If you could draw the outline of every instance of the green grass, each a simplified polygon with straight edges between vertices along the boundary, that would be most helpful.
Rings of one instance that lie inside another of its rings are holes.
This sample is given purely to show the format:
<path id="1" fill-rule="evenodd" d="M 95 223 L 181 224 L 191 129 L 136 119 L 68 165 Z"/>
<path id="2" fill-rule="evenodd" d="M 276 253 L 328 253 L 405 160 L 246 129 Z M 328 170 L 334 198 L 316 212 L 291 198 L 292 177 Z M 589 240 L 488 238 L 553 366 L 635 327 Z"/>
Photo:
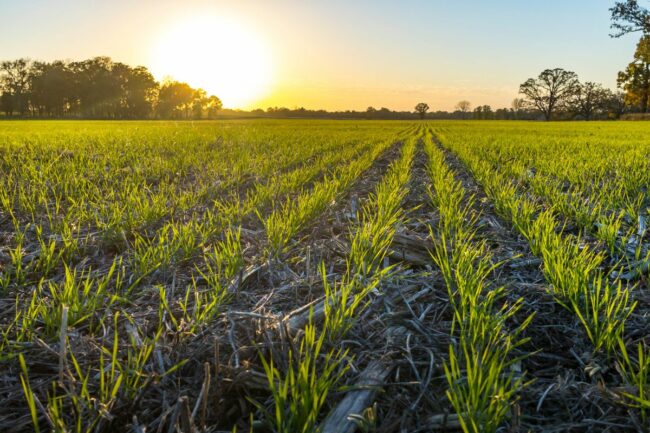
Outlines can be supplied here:
<path id="1" fill-rule="evenodd" d="M 524 329 L 537 326 L 533 317 L 521 319 L 523 299 L 514 298 L 495 281 L 502 268 L 492 254 L 493 245 L 476 229 L 484 223 L 480 210 L 490 206 L 512 230 L 520 234 L 540 261 L 548 293 L 567 311 L 591 348 L 591 356 L 610 369 L 595 378 L 618 394 L 619 401 L 647 426 L 649 358 L 645 344 L 628 327 L 647 312 L 636 300 L 646 286 L 649 259 L 647 186 L 650 182 L 650 127 L 642 123 L 423 122 L 286 120 L 235 120 L 210 122 L 163 122 L 9 121 L 0 123 L 0 365 L 17 379 L 11 396 L 23 395 L 21 402 L 0 400 L 12 413 L 0 411 L 0 418 L 31 422 L 31 430 L 69 432 L 127 430 L 135 414 L 153 432 L 164 427 L 148 425 L 174 408 L 137 406 L 165 397 L 173 406 L 181 394 L 199 399 L 188 386 L 199 364 L 219 358 L 203 346 L 212 344 L 231 352 L 228 365 L 215 367 L 211 399 L 244 368 L 252 376 L 265 378 L 264 389 L 242 390 L 243 402 L 233 413 L 264 422 L 273 431 L 314 431 L 351 376 L 356 347 L 349 339 L 374 297 L 414 273 L 405 266 L 385 266 L 395 236 L 411 222 L 430 227 L 433 246 L 431 264 L 440 274 L 450 301 L 451 343 L 442 359 L 447 398 L 445 410 L 455 411 L 465 432 L 496 432 L 513 418 L 512 408 L 529 382 L 527 374 L 514 373 L 524 354 Z M 314 245 L 322 285 L 309 282 L 309 299 L 290 299 L 283 278 L 300 279 L 303 246 L 310 241 L 310 229 L 329 208 L 344 208 L 343 197 L 390 146 L 401 140 L 401 150 L 377 183 L 365 193 L 355 215 L 343 215 L 340 258 Z M 320 296 L 325 302 L 325 318 L 269 348 L 259 346 L 272 332 L 264 327 L 293 301 L 296 307 Z M 426 163 L 429 191 L 416 199 L 435 210 L 436 222 L 411 220 L 413 210 L 405 207 L 415 163 Z M 486 201 L 473 197 L 433 140 L 433 134 L 461 161 L 486 192 Z M 233 312 L 261 321 L 254 330 L 234 328 Z M 385 412 L 381 408 L 367 412 L 380 429 Z M 232 429 L 232 415 L 221 414 L 219 429 Z M 241 276 L 256 268 L 261 272 L 242 285 Z M 427 161 L 415 159 L 422 144 Z M 196 414 L 203 403 L 192 401 Z"/>
<path id="2" fill-rule="evenodd" d="M 448 385 L 447 396 L 459 418 L 461 427 L 465 433 L 496 432 L 503 422 L 511 417 L 511 408 L 515 404 L 522 389 L 526 385 L 523 375 L 515 373 L 511 367 L 522 359 L 513 353 L 529 340 L 519 336 L 533 319 L 532 315 L 516 327 L 508 324 L 520 309 L 523 301 L 520 297 L 512 304 L 503 301 L 504 289 L 490 282 L 492 275 L 500 264 L 494 263 L 485 241 L 476 235 L 476 225 L 480 218 L 476 211 L 474 197 L 468 197 L 460 181 L 456 179 L 455 173 L 448 167 L 442 152 L 427 134 L 425 148 L 429 160 L 428 171 L 431 182 L 429 196 L 440 215 L 438 226 L 430 228 L 435 247 L 431 254 L 444 279 L 453 313 L 451 331 L 454 341 L 449 346 L 449 359 L 443 365 Z"/>
<path id="3" fill-rule="evenodd" d="M 536 125 L 525 126 L 517 123 L 506 129 L 503 124 L 497 123 L 480 128 L 466 125 L 436 129 L 444 145 L 456 153 L 484 188 L 499 214 L 511 223 L 528 241 L 532 252 L 542 259 L 542 267 L 549 291 L 558 303 L 573 313 L 592 345 L 593 356 L 609 367 L 618 366 L 622 378 L 635 392 L 622 392 L 621 396 L 640 411 L 645 424 L 647 374 L 645 348 L 630 352 L 627 348 L 625 326 L 638 304 L 632 300 L 631 292 L 636 289 L 634 280 L 647 271 L 643 258 L 648 255 L 645 227 L 648 206 L 646 186 L 649 143 L 645 125 L 630 126 L 612 123 Z M 631 281 L 618 279 L 626 270 L 635 277 Z"/>

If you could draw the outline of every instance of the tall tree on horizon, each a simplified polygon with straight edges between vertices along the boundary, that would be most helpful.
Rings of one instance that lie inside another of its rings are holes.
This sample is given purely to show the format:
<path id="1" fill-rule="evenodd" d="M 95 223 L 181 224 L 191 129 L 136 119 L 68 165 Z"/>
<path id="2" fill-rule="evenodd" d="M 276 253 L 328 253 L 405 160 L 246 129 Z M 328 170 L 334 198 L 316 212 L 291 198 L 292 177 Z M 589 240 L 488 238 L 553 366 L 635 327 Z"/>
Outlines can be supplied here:
<path id="1" fill-rule="evenodd" d="M 415 106 L 415 110 L 419 115 L 421 119 L 424 119 L 426 113 L 429 109 L 430 108 L 428 104 L 426 103 L 420 102 Z"/>
<path id="2" fill-rule="evenodd" d="M 471 109 L 471 104 L 470 102 L 466 100 L 461 100 L 463 101 L 458 102 L 456 106 L 456 109 L 462 113 L 463 120 L 464 119 L 466 118 L 466 113 L 468 113 Z"/>
<path id="3" fill-rule="evenodd" d="M 520 85 L 519 92 L 525 96 L 528 104 L 540 111 L 543 115 L 546 121 L 550 121 L 554 113 L 557 109 L 564 108 L 571 98 L 577 91 L 579 84 L 578 78 L 576 73 L 559 68 L 553 69 L 546 69 L 536 78 L 531 78 Z"/>
<path id="4" fill-rule="evenodd" d="M 514 118 L 517 119 L 520 117 L 520 113 L 526 108 L 526 103 L 524 99 L 522 98 L 514 98 L 511 103 L 511 106 L 513 114 L 514 114 Z"/>

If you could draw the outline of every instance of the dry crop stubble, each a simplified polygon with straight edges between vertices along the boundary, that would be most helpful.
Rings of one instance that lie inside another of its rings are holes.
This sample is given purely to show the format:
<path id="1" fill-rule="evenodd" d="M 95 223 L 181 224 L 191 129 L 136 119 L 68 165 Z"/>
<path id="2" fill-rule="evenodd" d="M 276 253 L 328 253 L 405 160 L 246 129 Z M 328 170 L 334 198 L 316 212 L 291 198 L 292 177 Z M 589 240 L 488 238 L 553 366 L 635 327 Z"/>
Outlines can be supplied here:
<path id="1" fill-rule="evenodd" d="M 645 321 L 649 243 L 647 237 L 648 127 L 642 124 L 601 123 L 449 122 L 349 122 L 293 120 L 202 122 L 5 122 L 0 129 L 0 351 L 3 370 L 0 427 L 20 431 L 108 431 L 112 429 L 191 430 L 200 427 L 244 431 L 257 425 L 278 431 L 334 426 L 328 414 L 346 414 L 346 428 L 391 431 L 449 425 L 469 431 L 494 431 L 508 425 L 539 431 L 568 428 L 586 431 L 605 425 L 631 431 L 647 428 L 648 389 Z M 365 381 L 361 370 L 378 371 L 393 401 L 373 392 L 355 394 L 346 388 Z M 574 338 L 578 354 L 536 350 L 536 341 L 558 341 L 563 349 Z M 559 405 L 563 394 L 581 409 L 573 414 L 560 410 L 553 421 L 547 404 Z M 307 411 L 291 404 L 316 388 L 321 399 Z M 286 313 L 314 301 L 312 320 L 295 320 Z M 353 395 L 360 408 L 356 414 L 332 408 Z M 412 182 L 423 179 L 422 167 L 427 166 L 431 193 Z M 313 226 L 332 221 L 334 240 Z M 374 164 L 390 154 L 379 179 Z M 305 330 L 280 331 L 282 322 Z M 399 152 L 389 152 L 394 142 L 402 142 Z M 507 256 L 512 246 L 524 257 Z M 543 309 L 529 319 L 535 305 Z M 555 384 L 548 374 L 564 378 Z"/>

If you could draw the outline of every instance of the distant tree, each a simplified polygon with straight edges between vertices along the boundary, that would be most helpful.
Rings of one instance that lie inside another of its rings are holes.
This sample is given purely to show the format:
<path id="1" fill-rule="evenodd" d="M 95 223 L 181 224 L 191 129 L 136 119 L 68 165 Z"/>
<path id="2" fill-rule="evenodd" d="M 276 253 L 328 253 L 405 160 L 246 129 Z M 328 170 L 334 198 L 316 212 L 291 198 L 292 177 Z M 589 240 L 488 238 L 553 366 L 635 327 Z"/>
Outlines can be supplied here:
<path id="1" fill-rule="evenodd" d="M 272 117 L 287 117 L 290 115 L 290 111 L 288 108 L 284 107 L 271 107 L 267 108 L 267 114 L 271 116 Z"/>
<path id="2" fill-rule="evenodd" d="M 161 118 L 176 118 L 189 117 L 189 112 L 193 104 L 195 91 L 186 83 L 175 81 L 167 81 L 160 87 L 157 110 L 158 114 Z"/>
<path id="3" fill-rule="evenodd" d="M 387 119 L 391 118 L 393 112 L 391 110 L 386 107 L 380 107 L 380 108 L 376 113 L 376 117 L 379 119 Z"/>
<path id="4" fill-rule="evenodd" d="M 626 34 L 640 31 L 645 35 L 650 33 L 650 12 L 639 5 L 637 0 L 627 0 L 623 1 L 617 1 L 614 6 L 610 9 L 612 23 L 610 27 L 616 31 L 609 36 L 618 38 Z"/>
<path id="5" fill-rule="evenodd" d="M 194 91 L 192 106 L 192 117 L 195 119 L 202 119 L 204 116 L 210 119 L 216 118 L 218 112 L 222 107 L 222 103 L 220 99 L 213 95 L 208 95 L 204 89 L 199 88 Z M 303 107 L 302 111 L 305 111 Z"/>
<path id="6" fill-rule="evenodd" d="M 520 85 L 519 92 L 527 98 L 527 104 L 539 110 L 543 115 L 546 121 L 550 121 L 556 109 L 564 108 L 576 92 L 579 84 L 577 76 L 574 72 L 569 71 L 559 68 L 553 69 L 545 69 L 536 79 L 532 78 Z"/>
<path id="7" fill-rule="evenodd" d="M 378 110 L 371 106 L 369 106 L 366 110 L 366 117 L 367 119 L 371 119 L 375 118 L 377 111 Z"/>
<path id="8" fill-rule="evenodd" d="M 2 91 L 2 94 L 0 96 L 0 111 L 2 111 L 8 116 L 13 116 L 15 108 L 14 99 L 13 95 L 7 91 Z"/>
<path id="9" fill-rule="evenodd" d="M 424 119 L 426 113 L 429 109 L 430 108 L 428 104 L 421 102 L 422 103 L 418 103 L 415 107 L 415 111 L 419 114 L 421 119 Z"/>
<path id="10" fill-rule="evenodd" d="M 470 102 L 466 100 L 461 100 L 463 101 L 458 102 L 456 106 L 456 109 L 462 113 L 462 117 L 465 118 L 467 113 L 471 110 L 471 104 Z"/>
<path id="11" fill-rule="evenodd" d="M 206 108 L 207 110 L 207 117 L 210 119 L 214 119 L 217 117 L 218 111 L 222 109 L 222 101 L 218 97 L 214 95 L 210 95 L 207 100 Z"/>
<path id="12" fill-rule="evenodd" d="M 141 66 L 133 68 L 120 64 L 119 68 L 121 87 L 121 117 L 130 118 L 146 118 L 151 115 L 158 96 L 159 87 L 152 74 L 145 67 Z"/>
<path id="13" fill-rule="evenodd" d="M 80 111 L 82 116 L 92 118 L 113 118 L 120 117 L 122 82 L 118 71 L 122 70 L 124 65 L 114 64 L 109 57 L 96 57 L 83 61 L 70 63 L 69 68 L 73 72 L 75 79 L 74 85 Z"/>
<path id="14" fill-rule="evenodd" d="M 200 119 L 203 117 L 203 113 L 207 108 L 208 99 L 207 92 L 203 89 L 200 88 L 195 90 L 192 103 L 192 117 L 195 119 Z"/>
<path id="15" fill-rule="evenodd" d="M 494 113 L 490 105 L 483 105 L 483 120 L 492 120 L 494 117 Z"/>
<path id="16" fill-rule="evenodd" d="M 607 90 L 602 87 L 602 85 L 592 82 L 585 82 L 585 83 L 577 85 L 576 90 L 570 101 L 570 107 L 571 111 L 585 120 L 591 120 L 600 112 L 606 111 L 608 100 L 607 102 L 608 95 Z"/>
<path id="17" fill-rule="evenodd" d="M 473 115 L 474 119 L 479 120 L 490 120 L 494 118 L 494 113 L 490 105 L 483 105 L 481 106 L 477 106 L 474 110 Z"/>
<path id="18" fill-rule="evenodd" d="M 13 103 L 13 109 L 19 112 L 21 116 L 25 115 L 29 108 L 29 102 L 28 98 L 29 94 L 31 60 L 24 58 L 11 61 L 4 61 L 0 62 L 0 80 L 3 90 L 12 96 Z"/>
<path id="19" fill-rule="evenodd" d="M 641 38 L 637 45 L 633 60 L 624 71 L 619 72 L 617 81 L 619 86 L 625 91 L 625 99 L 628 104 L 638 107 L 640 111 L 644 113 L 648 112 L 650 100 L 650 35 L 646 35 Z"/>
<path id="20" fill-rule="evenodd" d="M 40 116 L 57 117 L 61 117 L 71 110 L 76 104 L 76 100 L 74 94 L 74 81 L 72 73 L 64 62 L 60 61 L 56 61 L 51 63 L 39 62 L 34 62 L 30 71 L 31 87 L 30 99 L 32 107 Z"/>
<path id="21" fill-rule="evenodd" d="M 526 106 L 526 102 L 525 99 L 521 98 L 514 98 L 511 103 L 511 107 L 514 115 L 514 118 L 517 119 L 520 117 L 520 113 L 524 110 Z"/>
<path id="22" fill-rule="evenodd" d="M 159 117 L 187 118 L 207 116 L 213 118 L 222 107 L 221 101 L 216 96 L 208 95 L 202 89 L 194 89 L 184 83 L 166 82 L 163 94 L 159 97 L 159 85 L 147 68 L 142 66 L 134 67 L 113 61 L 108 57 L 97 57 L 90 59 L 72 62 L 57 61 L 49 62 L 33 62 L 27 59 L 21 59 L 0 62 L 0 111 L 11 117 L 16 111 L 23 116 L 57 117 L 74 116 L 93 118 L 150 118 L 157 107 Z"/>
<path id="23" fill-rule="evenodd" d="M 607 107 L 608 117 L 618 119 L 627 111 L 629 106 L 626 102 L 625 97 L 625 93 L 621 91 L 615 91 L 607 90 Z"/>
<path id="24" fill-rule="evenodd" d="M 494 111 L 494 119 L 499 120 L 509 120 L 514 119 L 514 114 L 513 110 L 505 108 L 500 108 Z"/>

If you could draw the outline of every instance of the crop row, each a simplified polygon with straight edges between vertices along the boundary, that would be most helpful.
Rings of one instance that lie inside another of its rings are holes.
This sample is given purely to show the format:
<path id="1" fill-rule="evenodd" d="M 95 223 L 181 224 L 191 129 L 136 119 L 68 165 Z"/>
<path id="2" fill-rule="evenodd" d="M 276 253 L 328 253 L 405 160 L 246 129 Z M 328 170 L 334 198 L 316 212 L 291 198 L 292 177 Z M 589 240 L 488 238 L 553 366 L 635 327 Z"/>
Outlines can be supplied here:
<path id="1" fill-rule="evenodd" d="M 452 332 L 453 340 L 449 347 L 449 358 L 444 367 L 448 385 L 447 395 L 457 415 L 464 433 L 495 432 L 511 414 L 512 405 L 517 399 L 519 391 L 525 384 L 523 377 L 514 366 L 521 360 L 512 354 L 516 349 L 527 341 L 519 336 L 532 319 L 532 315 L 516 328 L 508 323 L 521 307 L 522 298 L 510 304 L 503 301 L 504 287 L 495 287 L 491 279 L 496 267 L 485 241 L 478 238 L 476 231 L 479 216 L 474 209 L 474 198 L 467 195 L 461 182 L 455 178 L 455 174 L 447 165 L 444 155 L 428 134 L 424 147 L 429 160 L 428 170 L 432 186 L 430 196 L 440 218 L 438 226 L 431 229 L 435 245 L 432 257 L 443 275 L 453 313 Z"/>
<path id="2" fill-rule="evenodd" d="M 39 254 L 25 254 L 20 231 L 9 232 L 13 245 L 9 250 L 11 266 L 3 269 L 0 275 L 5 287 L 5 297 L 16 296 L 15 312 L 0 335 L 0 362 L 8 363 L 20 380 L 35 430 L 44 426 L 57 431 L 100 431 L 112 423 L 112 414 L 125 402 L 136 400 L 152 382 L 158 382 L 184 365 L 183 355 L 169 352 L 177 341 L 190 338 L 203 330 L 226 310 L 232 298 L 231 287 L 248 260 L 265 260 L 258 257 L 246 258 L 238 225 L 245 216 L 258 214 L 269 240 L 274 239 L 273 215 L 282 215 L 289 228 L 280 230 L 282 243 L 289 242 L 294 235 L 346 189 L 396 138 L 396 129 L 387 138 L 384 130 L 374 135 L 359 131 L 360 143 L 350 140 L 346 130 L 335 147 L 311 159 L 314 165 L 306 164 L 284 175 L 270 177 L 268 182 L 258 184 L 243 202 L 251 205 L 229 207 L 233 213 L 226 218 L 220 215 L 228 206 L 215 206 L 188 220 L 169 221 L 146 237 L 146 232 L 135 233 L 135 240 L 127 239 L 127 253 L 110 257 L 88 256 L 89 251 L 77 249 L 75 258 L 59 252 L 60 240 L 50 244 L 43 233 L 46 229 L 31 222 L 23 222 L 22 216 L 12 204 L 3 208 L 5 227 L 12 229 L 25 223 L 23 236 L 41 232 Z M 38 347 L 45 347 L 52 363 L 52 371 L 35 376 L 31 368 Z M 134 308 L 138 303 L 156 303 L 153 311 Z M 275 244 L 268 242 L 268 254 L 276 254 Z M 303 159 L 314 152 L 302 145 Z M 312 179 L 316 180 L 312 187 L 304 187 Z M 286 199 L 286 204 L 278 207 L 277 202 Z M 316 181 L 319 172 L 325 175 Z M 81 171 L 91 168 L 80 166 Z"/>
<path id="3" fill-rule="evenodd" d="M 444 131 L 437 134 L 446 146 L 458 155 L 484 189 L 487 195 L 491 199 L 498 214 L 508 221 L 528 242 L 532 253 L 541 259 L 543 272 L 551 293 L 558 304 L 574 314 L 592 345 L 592 357 L 596 364 L 616 366 L 621 374 L 621 378 L 634 392 L 623 392 L 626 404 L 640 408 L 645 422 L 645 415 L 647 388 L 648 357 L 644 345 L 640 342 L 630 356 L 625 335 L 625 323 L 638 304 L 630 299 L 630 288 L 620 280 L 609 278 L 603 271 L 604 252 L 596 250 L 583 242 L 580 237 L 567 232 L 554 206 L 543 206 L 539 200 L 529 194 L 504 171 L 500 171 L 486 155 L 476 150 L 482 148 L 473 144 L 470 137 Z M 594 369 L 593 374 L 598 376 L 603 367 Z"/>
<path id="4" fill-rule="evenodd" d="M 417 137 L 412 135 L 405 137 L 401 158 L 393 163 L 358 213 L 350 230 L 349 241 L 350 249 L 346 259 L 346 270 L 339 280 L 333 283 L 327 281 L 326 264 L 322 262 L 320 267 L 324 289 L 324 314 L 320 325 L 311 317 L 300 340 L 300 344 L 296 354 L 291 348 L 286 356 L 289 360 L 283 370 L 273 358 L 262 360 L 272 394 L 272 409 L 259 404 L 269 423 L 279 432 L 314 431 L 327 396 L 338 387 L 346 372 L 353 355 L 339 347 L 339 343 L 347 334 L 368 304 L 368 295 L 379 287 L 383 279 L 390 275 L 391 267 L 384 267 L 384 259 L 388 253 L 395 231 L 402 222 L 405 216 L 401 205 L 408 189 L 407 185 Z"/>

